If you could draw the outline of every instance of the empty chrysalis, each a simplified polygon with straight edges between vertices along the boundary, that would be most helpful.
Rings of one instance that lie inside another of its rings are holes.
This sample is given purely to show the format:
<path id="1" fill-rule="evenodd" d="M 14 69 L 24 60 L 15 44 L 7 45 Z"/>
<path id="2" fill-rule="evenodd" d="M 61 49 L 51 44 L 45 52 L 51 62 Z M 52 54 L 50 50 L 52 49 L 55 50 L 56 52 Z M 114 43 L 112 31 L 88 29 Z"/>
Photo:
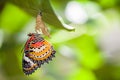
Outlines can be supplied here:
<path id="1" fill-rule="evenodd" d="M 48 30 L 45 24 L 42 20 L 42 13 L 41 12 L 37 15 L 36 20 L 36 25 L 35 29 L 36 33 L 43 31 L 42 32 L 43 34 L 49 37 L 50 37 L 49 31 Z"/>

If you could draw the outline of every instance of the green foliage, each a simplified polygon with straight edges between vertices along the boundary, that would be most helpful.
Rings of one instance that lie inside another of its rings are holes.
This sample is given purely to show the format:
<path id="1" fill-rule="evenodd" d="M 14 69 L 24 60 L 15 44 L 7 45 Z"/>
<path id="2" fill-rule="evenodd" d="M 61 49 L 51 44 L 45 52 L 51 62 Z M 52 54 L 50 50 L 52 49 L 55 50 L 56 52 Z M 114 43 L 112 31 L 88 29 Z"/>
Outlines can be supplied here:
<path id="1" fill-rule="evenodd" d="M 29 16 L 22 11 L 18 8 L 15 6 L 11 4 L 7 3 L 5 7 L 4 8 L 4 9 L 1 14 L 1 27 L 8 33 L 15 33 L 21 30 L 22 28 L 22 26 L 23 28 L 25 23 L 26 25 L 26 23 L 30 18 L 30 16 Z"/>

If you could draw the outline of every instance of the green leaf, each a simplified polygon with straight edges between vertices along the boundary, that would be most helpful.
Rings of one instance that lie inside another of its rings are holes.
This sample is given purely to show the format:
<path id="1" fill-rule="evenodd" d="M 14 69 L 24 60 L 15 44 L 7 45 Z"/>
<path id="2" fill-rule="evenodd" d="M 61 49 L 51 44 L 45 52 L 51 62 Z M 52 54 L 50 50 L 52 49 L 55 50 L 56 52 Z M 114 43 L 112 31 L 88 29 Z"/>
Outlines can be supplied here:
<path id="1" fill-rule="evenodd" d="M 39 12 L 42 11 L 43 17 L 42 17 L 45 22 L 57 28 L 70 30 L 74 30 L 74 27 L 72 27 L 66 24 L 62 21 L 58 19 L 58 18 L 54 12 L 52 8 L 49 0 L 18 0 L 20 1 L 14 0 L 8 0 L 18 6 L 27 12 L 35 17 L 36 17 Z"/>

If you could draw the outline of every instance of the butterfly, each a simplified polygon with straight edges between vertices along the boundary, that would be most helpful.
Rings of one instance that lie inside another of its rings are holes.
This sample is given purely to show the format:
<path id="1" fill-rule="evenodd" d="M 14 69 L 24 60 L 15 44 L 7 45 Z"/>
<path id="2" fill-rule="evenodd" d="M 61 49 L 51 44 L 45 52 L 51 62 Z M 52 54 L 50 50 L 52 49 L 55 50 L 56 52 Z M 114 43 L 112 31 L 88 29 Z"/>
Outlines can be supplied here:
<path id="1" fill-rule="evenodd" d="M 32 74 L 36 70 L 42 66 L 40 65 L 43 65 L 45 63 L 49 63 L 50 59 L 51 61 L 54 56 L 55 58 L 55 55 L 56 51 L 54 50 L 52 45 L 42 37 L 41 36 L 40 34 L 36 33 L 29 33 L 28 35 L 28 39 L 25 45 L 24 49 L 24 53 L 22 62 L 23 72 L 27 75 Z"/>

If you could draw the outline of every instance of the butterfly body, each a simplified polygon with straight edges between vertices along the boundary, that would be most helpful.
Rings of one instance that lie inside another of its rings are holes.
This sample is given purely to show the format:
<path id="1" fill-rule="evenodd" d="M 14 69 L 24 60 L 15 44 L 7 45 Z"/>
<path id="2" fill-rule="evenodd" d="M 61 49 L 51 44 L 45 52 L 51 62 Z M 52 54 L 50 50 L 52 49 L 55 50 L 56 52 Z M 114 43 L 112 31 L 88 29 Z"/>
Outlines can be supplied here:
<path id="1" fill-rule="evenodd" d="M 28 35 L 29 37 L 25 45 L 23 60 L 23 70 L 26 75 L 32 74 L 37 68 L 42 67 L 40 66 L 46 62 L 47 64 L 49 61 L 50 59 L 51 61 L 54 56 L 55 58 L 55 53 L 56 51 L 54 50 L 52 45 L 47 41 L 43 39 L 40 35 L 41 34 L 33 33 L 29 33 Z"/>

